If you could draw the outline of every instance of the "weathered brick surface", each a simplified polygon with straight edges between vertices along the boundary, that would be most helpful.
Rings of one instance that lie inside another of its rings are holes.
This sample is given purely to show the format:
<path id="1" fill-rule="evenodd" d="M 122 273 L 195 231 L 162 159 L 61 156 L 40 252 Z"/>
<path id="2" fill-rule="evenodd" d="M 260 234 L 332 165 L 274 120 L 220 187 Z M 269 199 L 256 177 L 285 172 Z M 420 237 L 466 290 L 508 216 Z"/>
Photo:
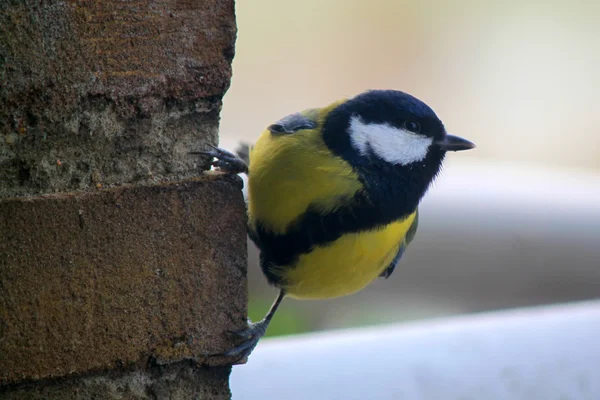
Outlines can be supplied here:
<path id="1" fill-rule="evenodd" d="M 222 332 L 244 326 L 246 310 L 246 254 L 245 209 L 239 178 L 207 173 L 201 178 L 178 183 L 145 187 L 124 187 L 88 193 L 83 192 L 1 200 L 0 209 L 0 385 L 121 368 L 145 368 L 151 358 L 163 364 L 193 357 L 206 365 L 224 361 L 213 358 L 203 359 L 202 354 L 217 352 L 231 346 Z"/>
<path id="2" fill-rule="evenodd" d="M 236 31 L 233 0 L 158 0 L 138 2 L 124 2 L 120 0 L 4 1 L 0 2 L 0 197 L 77 190 L 126 183 L 185 179 L 196 175 L 195 159 L 187 155 L 188 150 L 202 148 L 204 143 L 216 143 L 222 96 L 229 86 Z"/>
<path id="3" fill-rule="evenodd" d="M 199 368 L 188 361 L 173 364 L 152 367 L 141 370 L 110 371 L 82 376 L 76 376 L 49 382 L 15 386 L 10 388 L 0 388 L 0 397 L 4 400 L 42 400 L 55 399 L 60 400 L 71 399 L 78 400 L 149 399 L 153 400 L 162 399 L 226 400 L 232 398 L 227 381 L 231 370 L 230 366 L 207 368 Z"/>
<path id="4" fill-rule="evenodd" d="M 239 178 L 199 172 L 208 167 L 208 158 L 190 157 L 188 152 L 216 143 L 222 98 L 229 85 L 236 32 L 234 0 L 156 0 L 144 2 L 75 0 L 59 1 L 0 1 L 0 398 L 90 398 L 105 399 L 122 398 L 229 398 L 229 368 L 221 358 L 203 357 L 234 345 L 223 331 L 244 327 L 246 310 L 246 253 L 245 210 Z"/>

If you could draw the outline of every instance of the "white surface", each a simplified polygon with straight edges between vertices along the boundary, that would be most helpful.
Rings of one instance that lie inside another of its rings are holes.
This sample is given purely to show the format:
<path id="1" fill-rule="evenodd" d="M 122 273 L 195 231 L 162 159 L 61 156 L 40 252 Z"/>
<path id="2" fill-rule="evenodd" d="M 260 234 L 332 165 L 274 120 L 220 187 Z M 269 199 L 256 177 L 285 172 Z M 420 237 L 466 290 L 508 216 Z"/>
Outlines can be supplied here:
<path id="1" fill-rule="evenodd" d="M 231 379 L 231 387 L 234 400 L 257 399 L 415 399 L 492 400 L 496 399 L 551 400 L 600 400 L 600 301 L 479 315 L 409 325 L 400 325 L 263 340 L 251 356 L 247 365 L 234 367 Z"/>

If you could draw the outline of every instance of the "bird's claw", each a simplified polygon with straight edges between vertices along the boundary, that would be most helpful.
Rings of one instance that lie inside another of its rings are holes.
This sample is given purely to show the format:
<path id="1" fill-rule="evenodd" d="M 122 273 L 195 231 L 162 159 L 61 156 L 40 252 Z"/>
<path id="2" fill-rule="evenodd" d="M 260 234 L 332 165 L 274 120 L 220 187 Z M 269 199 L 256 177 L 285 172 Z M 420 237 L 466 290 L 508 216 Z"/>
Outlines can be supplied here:
<path id="1" fill-rule="evenodd" d="M 203 155 L 213 158 L 211 165 L 223 172 L 232 174 L 247 173 L 248 169 L 247 165 L 241 158 L 230 152 L 221 148 L 208 144 L 208 146 L 212 148 L 212 150 L 206 151 L 190 152 L 190 154 Z"/>
<path id="2" fill-rule="evenodd" d="M 279 294 L 266 316 L 260 322 L 253 323 L 248 319 L 248 327 L 237 331 L 228 331 L 228 332 L 241 338 L 242 342 L 235 347 L 222 353 L 213 355 L 214 356 L 236 357 L 233 363 L 234 364 L 238 363 L 239 361 L 248 357 L 257 345 L 259 341 L 265 334 L 271 320 L 285 295 L 285 291 L 281 290 Z"/>
<path id="3" fill-rule="evenodd" d="M 227 332 L 239 337 L 244 340 L 240 344 L 233 348 L 222 353 L 212 355 L 216 356 L 236 357 L 235 363 L 236 363 L 243 359 L 248 357 L 257 345 L 259 341 L 265 334 L 268 324 L 263 321 L 255 323 L 250 323 L 248 327 L 244 329 L 236 331 L 229 331 Z"/>

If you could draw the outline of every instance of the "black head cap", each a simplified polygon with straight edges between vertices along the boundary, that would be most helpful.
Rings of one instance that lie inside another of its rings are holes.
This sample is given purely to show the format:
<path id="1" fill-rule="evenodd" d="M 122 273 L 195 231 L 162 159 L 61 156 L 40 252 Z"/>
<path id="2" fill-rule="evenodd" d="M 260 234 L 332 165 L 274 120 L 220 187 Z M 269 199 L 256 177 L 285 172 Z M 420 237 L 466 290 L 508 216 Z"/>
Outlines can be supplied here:
<path id="1" fill-rule="evenodd" d="M 348 131 L 352 118 L 359 118 L 362 123 L 369 124 L 385 124 L 398 129 L 407 130 L 421 136 L 431 138 L 433 143 L 443 140 L 446 135 L 445 129 L 441 121 L 430 107 L 418 99 L 404 92 L 393 90 L 369 90 L 341 104 L 332 111 L 326 120 L 323 128 L 324 138 L 327 145 L 334 153 L 347 158 L 352 157 L 356 149 L 352 148 Z"/>
<path id="2" fill-rule="evenodd" d="M 420 100 L 404 92 L 392 90 L 370 90 L 342 103 L 330 112 L 323 125 L 322 132 L 325 143 L 332 152 L 348 161 L 359 173 L 372 199 L 380 198 L 380 203 L 389 203 L 389 208 L 402 204 L 412 211 L 439 171 L 446 151 L 466 149 L 465 143 L 472 145 L 469 141 L 458 145 L 452 136 L 447 135 L 443 124 L 432 109 Z"/>
<path id="3" fill-rule="evenodd" d="M 442 139 L 445 135 L 445 130 L 441 121 L 429 106 L 415 97 L 401 91 L 391 90 L 370 90 L 355 97 L 340 105 L 336 110 L 340 114 L 360 116 L 364 123 L 385 123 L 398 128 L 411 130 L 416 133 L 432 137 L 436 140 Z M 417 123 L 418 126 L 411 125 Z"/>

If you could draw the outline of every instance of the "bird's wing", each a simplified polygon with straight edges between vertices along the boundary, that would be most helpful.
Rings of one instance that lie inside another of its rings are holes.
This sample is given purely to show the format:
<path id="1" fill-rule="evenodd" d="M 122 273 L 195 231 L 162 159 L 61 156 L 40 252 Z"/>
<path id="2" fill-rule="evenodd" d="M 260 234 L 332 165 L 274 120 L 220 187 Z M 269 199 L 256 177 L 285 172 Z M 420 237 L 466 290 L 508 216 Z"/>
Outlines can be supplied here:
<path id="1" fill-rule="evenodd" d="M 415 212 L 415 217 L 412 224 L 407 232 L 405 237 L 405 241 L 404 241 L 406 246 L 411 243 L 415 236 L 417 231 L 418 225 L 419 213 L 417 208 Z"/>
<path id="2" fill-rule="evenodd" d="M 308 110 L 288 115 L 267 128 L 273 135 L 284 134 L 290 134 L 303 129 L 313 129 L 317 127 L 317 120 L 318 109 L 310 109 Z"/>
<path id="3" fill-rule="evenodd" d="M 318 123 L 317 121 L 319 109 L 308 109 L 304 111 L 288 115 L 270 126 L 266 129 L 274 135 L 290 134 L 303 129 L 312 129 L 316 128 Z M 250 155 L 253 146 L 245 142 L 241 142 L 235 151 L 236 155 L 248 165 L 250 161 Z"/>
<path id="4" fill-rule="evenodd" d="M 384 271 L 379 275 L 385 279 L 389 278 L 391 276 L 402 257 L 407 247 L 414 238 L 416 234 L 417 229 L 418 225 L 418 208 L 416 211 L 414 220 L 406 234 L 404 239 L 400 246 L 398 251 L 396 255 L 392 261 Z"/>

